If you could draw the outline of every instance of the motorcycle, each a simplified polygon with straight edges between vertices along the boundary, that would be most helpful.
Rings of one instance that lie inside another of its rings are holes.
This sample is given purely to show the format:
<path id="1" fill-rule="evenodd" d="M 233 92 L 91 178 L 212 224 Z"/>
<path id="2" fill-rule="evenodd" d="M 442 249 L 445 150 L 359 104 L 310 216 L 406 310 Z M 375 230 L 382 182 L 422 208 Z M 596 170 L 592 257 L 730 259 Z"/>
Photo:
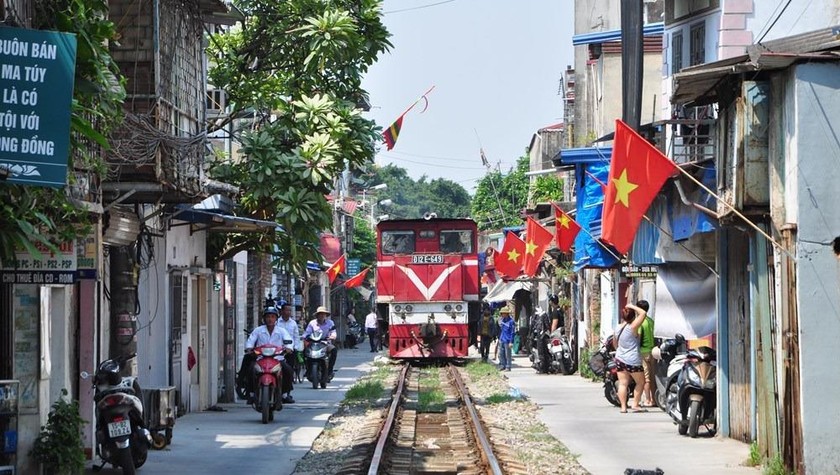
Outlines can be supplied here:
<path id="1" fill-rule="evenodd" d="M 617 393 L 618 379 L 618 373 L 614 358 L 615 349 L 614 342 L 614 336 L 610 335 L 607 339 L 602 342 L 597 352 L 590 357 L 589 364 L 590 369 L 598 376 L 603 377 L 604 385 L 604 396 L 610 403 L 617 407 L 621 406 Z M 628 400 L 633 397 L 635 386 L 635 382 L 631 380 L 628 390 Z"/>
<path id="2" fill-rule="evenodd" d="M 533 339 L 534 344 L 532 345 L 531 352 L 529 356 L 533 367 L 540 373 L 562 373 L 566 375 L 571 375 L 576 370 L 571 351 L 570 345 L 567 338 L 563 333 L 562 329 L 559 329 L 550 334 L 542 330 L 536 330 Z"/>
<path id="3" fill-rule="evenodd" d="M 654 378 L 656 385 L 654 392 L 654 400 L 658 407 L 664 411 L 667 411 L 667 396 L 672 385 L 676 385 L 678 376 L 686 358 L 687 352 L 685 339 L 681 334 L 677 334 L 674 339 L 665 339 L 658 346 L 654 347 L 651 353 L 656 361 Z"/>
<path id="4" fill-rule="evenodd" d="M 687 434 L 694 439 L 697 435 L 699 426 L 703 424 L 711 434 L 716 431 L 716 351 L 707 347 L 701 347 L 697 349 L 689 351 L 677 378 L 676 384 L 669 387 L 666 403 L 667 411 L 677 425 L 679 434 L 683 435 Z"/>
<path id="5" fill-rule="evenodd" d="M 94 467 L 94 471 L 100 471 L 107 462 L 115 467 L 121 467 L 124 475 L 133 475 L 146 461 L 149 449 L 153 443 L 151 433 L 144 427 L 142 397 L 141 389 L 136 377 L 130 376 L 120 376 L 125 364 L 137 355 L 131 354 L 105 360 L 99 364 L 93 378 L 96 427 L 96 450 L 103 463 Z M 82 373 L 82 377 L 87 377 L 87 373 Z"/>
<path id="6" fill-rule="evenodd" d="M 331 379 L 328 369 L 328 364 L 330 353 L 334 348 L 331 342 L 329 342 L 324 334 L 321 330 L 315 330 L 306 339 L 304 349 L 304 358 L 306 366 L 306 377 L 312 384 L 312 389 L 318 389 L 319 384 L 323 390 Z"/>
<path id="7" fill-rule="evenodd" d="M 257 359 L 253 367 L 256 374 L 256 380 L 253 385 L 254 395 L 252 399 L 252 406 L 256 411 L 261 413 L 261 423 L 266 424 L 274 419 L 274 411 L 281 411 L 283 407 L 282 398 L 282 365 L 280 357 L 283 353 L 283 347 L 267 344 L 253 348 L 253 352 L 257 355 Z"/>
<path id="8" fill-rule="evenodd" d="M 366 333 L 362 325 L 362 324 L 355 322 L 350 324 L 348 330 L 351 335 L 355 338 L 356 345 L 363 343 L 366 337 Z"/>

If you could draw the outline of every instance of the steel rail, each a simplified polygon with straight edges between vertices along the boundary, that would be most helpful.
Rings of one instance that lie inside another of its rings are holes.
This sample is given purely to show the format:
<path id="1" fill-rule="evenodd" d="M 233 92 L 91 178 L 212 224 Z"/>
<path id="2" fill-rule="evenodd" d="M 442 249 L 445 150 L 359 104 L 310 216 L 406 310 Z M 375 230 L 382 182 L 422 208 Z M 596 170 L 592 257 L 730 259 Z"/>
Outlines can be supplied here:
<path id="1" fill-rule="evenodd" d="M 503 475 L 503 472 L 487 436 L 483 429 L 475 407 L 457 368 L 453 364 L 449 364 L 448 368 L 457 386 L 464 404 L 470 416 L 470 420 L 473 426 L 474 435 L 481 447 L 481 456 L 493 475 Z"/>
<path id="2" fill-rule="evenodd" d="M 382 461 L 383 451 L 394 425 L 396 413 L 401 401 L 404 390 L 408 372 L 410 365 L 405 363 L 400 374 L 398 386 L 393 396 L 389 411 L 380 433 L 368 471 L 368 475 L 378 475 L 379 470 L 379 466 Z"/>

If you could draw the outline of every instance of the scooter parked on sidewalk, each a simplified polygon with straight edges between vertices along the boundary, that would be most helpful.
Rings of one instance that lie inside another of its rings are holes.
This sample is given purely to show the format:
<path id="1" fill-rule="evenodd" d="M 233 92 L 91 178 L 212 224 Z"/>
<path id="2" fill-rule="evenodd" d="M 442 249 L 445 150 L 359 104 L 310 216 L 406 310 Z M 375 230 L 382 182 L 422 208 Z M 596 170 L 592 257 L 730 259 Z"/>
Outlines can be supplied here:
<path id="1" fill-rule="evenodd" d="M 366 333 L 362 325 L 358 322 L 350 323 L 348 330 L 350 334 L 354 337 L 355 345 L 353 346 L 363 343 L 366 337 Z"/>
<path id="2" fill-rule="evenodd" d="M 331 351 L 333 351 L 333 344 L 326 339 L 326 335 L 320 330 L 314 330 L 306 339 L 304 343 L 304 354 L 306 374 L 307 379 L 311 382 L 313 389 L 318 389 L 319 385 L 323 390 L 332 378 L 328 369 L 328 363 Z"/>
<path id="3" fill-rule="evenodd" d="M 93 379 L 96 426 L 96 450 L 103 463 L 94 467 L 94 471 L 100 471 L 106 463 L 122 468 L 123 475 L 132 475 L 145 463 L 152 440 L 151 434 L 144 426 L 142 398 L 141 388 L 135 376 L 120 376 L 125 364 L 137 355 L 135 354 L 120 356 L 100 362 Z M 82 373 L 83 378 L 87 377 L 88 373 Z"/>
<path id="4" fill-rule="evenodd" d="M 529 358 L 532 363 L 532 367 L 536 369 L 538 373 L 562 373 L 566 375 L 571 375 L 576 370 L 569 342 L 561 328 L 550 334 L 548 332 L 539 330 L 534 332 L 533 338 L 533 342 Z"/>
<path id="5" fill-rule="evenodd" d="M 654 389 L 654 401 L 661 410 L 667 411 L 667 398 L 670 386 L 677 384 L 677 378 L 684 364 L 687 354 L 686 342 L 684 337 L 680 334 L 676 334 L 675 338 L 663 340 L 658 346 L 654 347 L 651 353 L 656 361 L 654 378 L 656 385 Z"/>
<path id="6" fill-rule="evenodd" d="M 614 336 L 610 335 L 607 339 L 603 341 L 597 352 L 590 357 L 589 366 L 592 371 L 598 376 L 603 377 L 604 385 L 604 396 L 610 403 L 617 407 L 621 407 L 617 392 L 618 373 L 614 358 L 615 349 L 614 340 Z M 631 380 L 628 390 L 628 400 L 633 397 L 635 386 L 635 382 Z"/>
<path id="7" fill-rule="evenodd" d="M 669 414 L 678 426 L 678 431 L 680 435 L 688 434 L 691 438 L 696 438 L 700 424 L 703 424 L 712 435 L 716 430 L 716 351 L 707 347 L 701 347 L 697 349 L 689 351 L 678 376 L 677 383 L 669 388 L 666 405 Z"/>

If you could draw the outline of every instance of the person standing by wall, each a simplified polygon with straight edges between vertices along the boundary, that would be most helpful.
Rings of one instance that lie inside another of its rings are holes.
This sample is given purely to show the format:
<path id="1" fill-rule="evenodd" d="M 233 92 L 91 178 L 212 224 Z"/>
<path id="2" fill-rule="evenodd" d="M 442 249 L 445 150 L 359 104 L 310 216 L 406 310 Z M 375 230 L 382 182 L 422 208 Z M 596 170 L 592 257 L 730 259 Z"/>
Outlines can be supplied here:
<path id="1" fill-rule="evenodd" d="M 615 362 L 618 373 L 618 395 L 622 414 L 627 412 L 628 395 L 630 382 L 634 380 L 636 390 L 634 391 L 633 412 L 642 412 L 640 405 L 643 389 L 645 384 L 640 349 L 639 334 L 638 330 L 646 316 L 646 311 L 636 305 L 627 304 L 623 312 L 623 322 L 617 329 L 615 338 L 616 344 Z"/>
<path id="2" fill-rule="evenodd" d="M 512 364 L 512 350 L 516 324 L 512 318 L 510 309 L 506 306 L 500 310 L 501 319 L 499 323 L 500 331 L 499 341 L 500 349 L 499 353 L 500 369 L 510 371 Z"/>
<path id="3" fill-rule="evenodd" d="M 371 353 L 375 353 L 377 350 L 377 333 L 378 329 L 377 314 L 372 308 L 370 313 L 366 315 L 365 320 L 365 330 L 369 338 L 370 350 Z"/>
<path id="4" fill-rule="evenodd" d="M 488 361 L 490 345 L 493 340 L 495 340 L 498 334 L 498 326 L 489 307 L 483 309 L 481 317 L 478 323 L 479 352 L 483 363 Z"/>
<path id="5" fill-rule="evenodd" d="M 645 319 L 639 328 L 640 340 L 640 352 L 641 356 L 645 382 L 642 401 L 641 405 L 649 407 L 655 406 L 654 400 L 652 396 L 655 385 L 655 361 L 652 355 L 652 350 L 655 346 L 654 331 L 654 321 L 647 312 L 649 311 L 649 303 L 644 300 L 639 300 L 636 305 L 645 311 L 646 315 Z"/>

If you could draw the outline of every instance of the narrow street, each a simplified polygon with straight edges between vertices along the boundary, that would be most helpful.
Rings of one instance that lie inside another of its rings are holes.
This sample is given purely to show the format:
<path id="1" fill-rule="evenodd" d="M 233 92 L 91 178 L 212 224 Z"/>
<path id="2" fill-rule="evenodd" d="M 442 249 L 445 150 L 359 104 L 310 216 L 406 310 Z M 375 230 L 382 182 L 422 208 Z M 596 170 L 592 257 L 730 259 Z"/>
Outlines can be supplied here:
<path id="1" fill-rule="evenodd" d="M 159 475 L 177 475 L 231 473 L 265 473 L 273 475 L 291 474 L 300 458 L 305 455 L 346 392 L 369 367 L 374 355 L 368 352 L 366 342 L 355 350 L 340 350 L 336 365 L 339 369 L 334 379 L 325 390 L 313 390 L 308 382 L 296 386 L 293 394 L 297 403 L 284 406 L 283 410 L 275 415 L 275 421 L 265 425 L 260 422 L 260 415 L 245 403 L 221 404 L 224 412 L 209 411 L 187 414 L 177 420 L 171 445 L 160 451 L 151 450 L 147 462 L 138 472 Z M 119 475 L 122 471 L 108 466 L 98 473 L 105 475 Z M 93 473 L 89 464 L 86 473 Z"/>
<path id="2" fill-rule="evenodd" d="M 602 384 L 583 379 L 577 373 L 569 376 L 537 374 L 531 367 L 527 356 L 515 356 L 513 370 L 506 373 L 512 387 L 516 387 L 533 402 L 541 406 L 540 418 L 548 427 L 551 434 L 563 442 L 572 453 L 578 455 L 580 463 L 594 475 L 614 475 L 623 473 L 627 468 L 651 470 L 659 468 L 667 474 L 759 475 L 759 469 L 741 465 L 749 457 L 749 445 L 728 438 L 710 437 L 702 428 L 697 439 L 678 435 L 676 427 L 665 413 L 657 408 L 647 408 L 648 412 L 622 414 L 604 398 Z"/>

